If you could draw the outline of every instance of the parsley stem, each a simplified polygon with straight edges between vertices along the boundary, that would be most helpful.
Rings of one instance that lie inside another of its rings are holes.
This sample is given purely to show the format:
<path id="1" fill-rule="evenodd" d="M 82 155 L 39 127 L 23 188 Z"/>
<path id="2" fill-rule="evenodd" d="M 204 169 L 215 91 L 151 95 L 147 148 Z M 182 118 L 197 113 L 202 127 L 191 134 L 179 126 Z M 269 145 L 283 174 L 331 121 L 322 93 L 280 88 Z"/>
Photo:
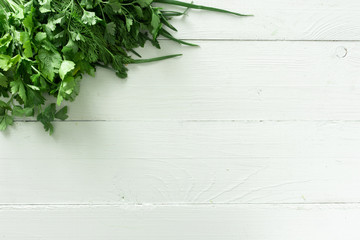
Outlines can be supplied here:
<path id="1" fill-rule="evenodd" d="M 106 20 L 102 6 L 99 4 L 100 9 L 102 14 L 103 19 L 106 25 L 106 22 L 107 24 Z"/>
<path id="2" fill-rule="evenodd" d="M 74 0 L 72 0 L 71 3 L 72 6 L 71 7 L 70 17 L 68 21 L 68 23 L 67 30 L 70 31 L 70 24 L 72 19 L 72 15 L 74 7 Z"/>
<path id="3" fill-rule="evenodd" d="M 254 15 L 250 15 L 242 14 L 234 12 L 221 9 L 218 8 L 210 7 L 188 3 L 183 2 L 174 0 L 154 0 L 153 2 L 168 4 L 181 6 L 184 7 L 190 8 L 203 10 L 212 11 L 224 13 L 231 14 L 239 16 L 252 16 Z"/>
<path id="4" fill-rule="evenodd" d="M 41 72 L 33 66 L 31 66 L 34 71 L 35 71 L 43 77 L 46 81 L 55 86 L 58 86 L 56 84 L 51 81 Z"/>
<path id="5" fill-rule="evenodd" d="M 152 62 L 159 61 L 167 59 L 176 57 L 181 56 L 183 55 L 181 54 L 172 54 L 174 55 L 170 55 L 158 57 L 146 59 L 131 59 L 129 62 L 129 64 L 133 64 L 146 63 Z"/>

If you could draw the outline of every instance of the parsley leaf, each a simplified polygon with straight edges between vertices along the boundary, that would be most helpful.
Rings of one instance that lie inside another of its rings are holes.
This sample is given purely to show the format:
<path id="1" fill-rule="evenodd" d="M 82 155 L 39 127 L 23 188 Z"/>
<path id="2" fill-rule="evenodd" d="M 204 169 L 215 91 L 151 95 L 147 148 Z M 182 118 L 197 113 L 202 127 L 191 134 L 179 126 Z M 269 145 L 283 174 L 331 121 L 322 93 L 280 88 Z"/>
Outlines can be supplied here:
<path id="1" fill-rule="evenodd" d="M 101 20 L 100 18 L 96 16 L 94 12 L 91 12 L 84 10 L 84 13 L 81 19 L 82 20 L 84 24 L 91 25 L 95 25 L 98 21 L 102 21 Z"/>
<path id="2" fill-rule="evenodd" d="M 60 78 L 64 80 L 65 76 L 75 68 L 75 63 L 71 61 L 66 60 L 62 62 L 60 67 L 59 72 Z"/>
<path id="3" fill-rule="evenodd" d="M 39 4 L 40 4 L 40 8 L 39 9 L 40 13 L 46 13 L 51 12 L 51 0 L 38 0 Z"/>
<path id="4" fill-rule="evenodd" d="M 55 118 L 65 121 L 63 120 L 66 120 L 68 117 L 67 113 L 68 109 L 67 106 L 64 107 L 57 112 L 56 111 Z"/>
<path id="5" fill-rule="evenodd" d="M 8 126 L 13 125 L 13 117 L 8 115 L 3 115 L 5 116 L 0 117 L 0 131 L 2 131 L 6 130 Z"/>
<path id="6" fill-rule="evenodd" d="M 8 85 L 8 80 L 6 76 L 2 73 L 0 73 L 0 86 L 6 88 Z"/>
<path id="7" fill-rule="evenodd" d="M 43 75 L 52 81 L 53 79 L 54 81 L 55 74 L 58 73 L 62 60 L 62 59 L 61 55 L 57 52 L 47 51 L 49 50 L 44 49 L 40 49 L 38 53 L 38 58 L 40 65 L 40 70 L 42 70 Z"/>
<path id="8" fill-rule="evenodd" d="M 25 87 L 21 79 L 16 79 L 10 83 L 11 89 L 11 93 L 14 94 L 19 94 L 19 95 L 24 102 L 26 102 L 27 98 Z"/>

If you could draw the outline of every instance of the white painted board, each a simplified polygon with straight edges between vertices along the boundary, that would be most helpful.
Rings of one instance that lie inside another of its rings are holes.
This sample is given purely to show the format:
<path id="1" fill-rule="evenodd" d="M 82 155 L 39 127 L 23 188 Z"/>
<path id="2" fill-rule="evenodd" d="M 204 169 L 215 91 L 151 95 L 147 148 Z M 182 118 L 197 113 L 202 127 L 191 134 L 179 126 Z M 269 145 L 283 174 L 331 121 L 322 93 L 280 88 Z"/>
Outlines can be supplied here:
<path id="1" fill-rule="evenodd" d="M 2 239 L 15 240 L 31 239 L 76 240 L 93 240 L 104 239 L 115 240 L 119 239 L 178 240 L 188 239 L 193 240 L 203 239 L 212 240 L 225 239 L 230 240 L 247 239 L 264 240 L 283 240 L 292 239 L 296 240 L 311 239 L 358 240 L 360 236 L 358 229 L 358 222 L 360 215 L 359 204 L 349 204 L 345 206 L 339 205 L 232 205 L 210 206 L 88 206 L 10 207 L 1 207 L 0 212 L 0 230 Z"/>
<path id="2" fill-rule="evenodd" d="M 144 52 L 144 57 L 157 56 L 180 52 L 184 53 L 183 57 L 162 62 L 140 65 L 131 65 L 128 80 L 117 79 L 112 71 L 99 69 L 95 78 L 86 77 L 82 82 L 80 95 L 74 103 L 69 105 L 71 120 L 239 120 L 356 120 L 360 118 L 360 48 L 359 43 L 339 42 L 223 42 L 203 41 L 200 48 L 179 47 L 175 44 L 164 42 L 164 50 L 160 53 L 151 48 Z"/>
<path id="3" fill-rule="evenodd" d="M 128 121 L 108 122 L 68 122 L 55 124 L 56 131 L 53 137 L 49 137 L 42 129 L 40 123 L 17 123 L 14 129 L 0 139 L 0 145 L 4 150 L 0 157 L 0 204 L 47 204 L 66 203 L 70 204 L 161 203 L 285 203 L 359 202 L 360 194 L 357 190 L 360 186 L 359 165 L 360 126 L 358 122 L 307 121 L 303 122 L 283 121 L 174 121 Z"/>
<path id="4" fill-rule="evenodd" d="M 183 39 L 225 39 L 248 40 L 360 40 L 360 30 L 359 20 L 360 6 L 360 2 L 356 0 L 246 0 L 195 0 L 194 3 L 223 8 L 233 11 L 248 14 L 253 14 L 255 17 L 239 17 L 217 13 L 202 12 L 197 10 L 190 10 L 187 16 L 172 20 L 174 26 L 178 27 L 178 33 L 174 35 Z"/>

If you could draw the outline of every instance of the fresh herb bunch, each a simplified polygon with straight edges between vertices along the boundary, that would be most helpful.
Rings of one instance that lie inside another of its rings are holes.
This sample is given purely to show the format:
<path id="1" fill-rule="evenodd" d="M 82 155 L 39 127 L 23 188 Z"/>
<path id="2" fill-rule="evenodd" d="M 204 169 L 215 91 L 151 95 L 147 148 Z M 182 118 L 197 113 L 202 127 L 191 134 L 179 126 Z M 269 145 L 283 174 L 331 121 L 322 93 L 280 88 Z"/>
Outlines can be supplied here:
<path id="1" fill-rule="evenodd" d="M 79 92 L 79 84 L 83 74 L 94 75 L 96 65 L 106 66 L 114 69 L 120 78 L 127 78 L 127 64 L 156 61 L 175 57 L 180 55 L 172 55 L 149 59 L 133 59 L 128 53 L 141 57 L 134 49 L 144 46 L 148 40 L 156 47 L 160 48 L 158 37 L 162 36 L 185 45 L 195 45 L 174 38 L 168 30 L 177 30 L 169 21 L 172 17 L 181 16 L 185 12 L 167 11 L 159 7 L 153 6 L 154 2 L 176 5 L 184 7 L 229 13 L 241 16 L 248 16 L 228 11 L 172 0 L 0 0 L 0 97 L 4 100 L 0 100 L 0 130 L 5 130 L 8 126 L 13 124 L 14 117 L 32 117 L 36 115 L 36 119 L 42 123 L 46 131 L 53 133 L 53 126 L 51 122 L 56 119 L 64 120 L 68 118 L 67 113 L 67 106 L 57 110 L 55 102 L 46 106 L 47 94 L 56 97 L 59 107 L 64 100 L 73 101 Z"/>

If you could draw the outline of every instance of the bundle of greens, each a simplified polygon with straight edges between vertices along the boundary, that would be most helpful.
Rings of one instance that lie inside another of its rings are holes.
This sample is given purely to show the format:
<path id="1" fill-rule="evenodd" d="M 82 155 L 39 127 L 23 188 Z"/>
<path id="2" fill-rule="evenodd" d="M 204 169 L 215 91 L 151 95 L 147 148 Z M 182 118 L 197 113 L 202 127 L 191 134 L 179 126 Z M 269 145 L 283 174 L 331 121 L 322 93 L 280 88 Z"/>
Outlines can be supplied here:
<path id="1" fill-rule="evenodd" d="M 168 11 L 154 5 L 153 3 L 162 3 L 175 5 L 183 7 L 214 11 L 244 16 L 248 16 L 229 11 L 172 0 L 0 0 L 0 98 L 0 130 L 5 130 L 8 126 L 13 124 L 14 117 L 34 117 L 43 124 L 46 131 L 53 132 L 52 122 L 56 119 L 64 120 L 68 117 L 66 106 L 58 110 L 55 103 L 45 104 L 50 99 L 48 95 L 56 97 L 59 107 L 64 100 L 73 101 L 78 94 L 80 80 L 84 74 L 94 75 L 96 65 L 112 67 L 119 78 L 127 78 L 127 64 L 156 61 L 175 57 L 180 55 L 172 55 L 149 59 L 143 59 L 134 49 L 141 47 L 149 40 L 155 47 L 160 48 L 158 37 L 161 36 L 186 45 L 194 45 L 175 38 L 169 31 L 176 31 L 175 27 L 169 22 L 172 17 L 181 16 L 185 12 Z M 139 56 L 134 60 L 129 54 Z"/>

